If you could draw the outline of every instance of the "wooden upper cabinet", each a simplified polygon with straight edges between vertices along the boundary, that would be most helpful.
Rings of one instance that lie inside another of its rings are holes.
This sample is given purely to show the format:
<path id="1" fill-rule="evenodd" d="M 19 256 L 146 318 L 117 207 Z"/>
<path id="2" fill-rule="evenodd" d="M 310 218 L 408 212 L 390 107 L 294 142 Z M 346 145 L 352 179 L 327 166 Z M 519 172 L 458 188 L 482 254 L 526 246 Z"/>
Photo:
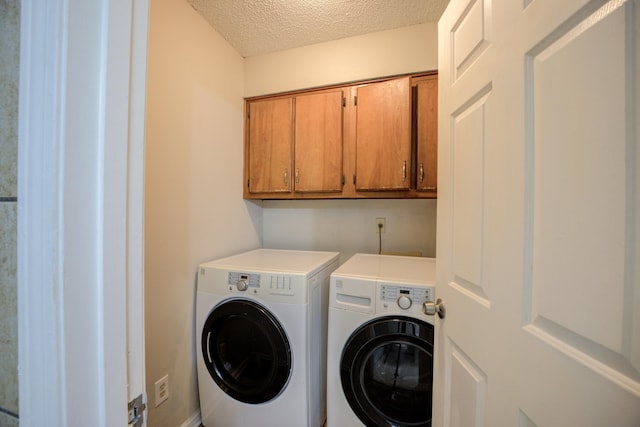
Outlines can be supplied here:
<path id="1" fill-rule="evenodd" d="M 356 191 L 364 191 L 408 190 L 410 186 L 411 158 L 411 77 L 405 77 L 361 86 L 357 88 L 356 129 Z"/>
<path id="2" fill-rule="evenodd" d="M 435 193 L 437 190 L 437 157 L 438 135 L 437 130 L 438 85 L 437 74 L 425 80 L 419 81 L 416 85 L 417 98 L 416 115 L 416 137 L 417 141 L 416 166 L 416 190 Z"/>
<path id="3" fill-rule="evenodd" d="M 248 167 L 246 171 L 249 193 L 269 193 L 290 192 L 292 177 L 291 165 L 292 161 L 292 97 L 284 98 L 253 101 L 248 104 L 248 159 L 244 159 Z"/>
<path id="4" fill-rule="evenodd" d="M 294 191 L 302 193 L 309 192 L 342 192 L 343 172 L 342 156 L 343 150 L 343 90 L 332 91 L 299 95 L 295 97 L 294 170 Z"/>
<path id="5" fill-rule="evenodd" d="M 437 72 L 424 72 L 262 96 L 245 99 L 244 178 L 243 196 L 248 199 L 437 198 Z"/>

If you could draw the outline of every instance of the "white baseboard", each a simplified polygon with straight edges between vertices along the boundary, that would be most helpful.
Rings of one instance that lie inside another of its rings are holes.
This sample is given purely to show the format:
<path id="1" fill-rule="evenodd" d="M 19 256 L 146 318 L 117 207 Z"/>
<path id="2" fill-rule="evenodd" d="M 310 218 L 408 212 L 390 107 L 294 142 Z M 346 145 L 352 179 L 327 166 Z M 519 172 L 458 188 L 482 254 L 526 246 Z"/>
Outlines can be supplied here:
<path id="1" fill-rule="evenodd" d="M 180 427 L 200 427 L 201 425 L 201 415 L 199 411 L 195 412 L 190 418 L 182 423 Z"/>

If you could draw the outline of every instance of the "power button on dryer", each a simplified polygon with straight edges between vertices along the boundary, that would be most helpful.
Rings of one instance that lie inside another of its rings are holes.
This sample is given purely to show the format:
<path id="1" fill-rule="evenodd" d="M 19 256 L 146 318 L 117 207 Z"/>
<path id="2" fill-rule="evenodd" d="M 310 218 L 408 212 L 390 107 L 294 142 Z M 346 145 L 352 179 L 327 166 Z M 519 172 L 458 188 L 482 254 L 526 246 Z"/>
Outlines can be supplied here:
<path id="1" fill-rule="evenodd" d="M 402 295 L 397 299 L 397 303 L 400 308 L 405 310 L 410 308 L 412 304 L 412 302 L 411 298 L 405 295 Z"/>

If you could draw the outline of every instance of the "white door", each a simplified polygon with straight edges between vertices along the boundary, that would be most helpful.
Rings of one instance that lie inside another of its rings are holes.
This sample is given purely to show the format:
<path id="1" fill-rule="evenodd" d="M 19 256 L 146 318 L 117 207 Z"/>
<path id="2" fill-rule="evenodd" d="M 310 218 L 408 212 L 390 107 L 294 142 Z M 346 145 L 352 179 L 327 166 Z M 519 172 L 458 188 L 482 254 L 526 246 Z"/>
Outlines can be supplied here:
<path id="1" fill-rule="evenodd" d="M 640 426 L 640 168 L 640 96 L 640 0 L 589 1 L 585 0 L 452 0 L 439 23 L 439 169 L 437 250 L 438 266 L 437 296 L 444 300 L 447 316 L 438 322 L 434 408 L 434 426 Z"/>
<path id="2" fill-rule="evenodd" d="M 18 279 L 20 427 L 127 426 L 129 400 L 144 393 L 144 353 L 142 253 L 144 118 L 148 0 L 105 0 L 97 3 L 80 0 L 42 0 L 21 2 L 21 39 L 19 145 Z"/>

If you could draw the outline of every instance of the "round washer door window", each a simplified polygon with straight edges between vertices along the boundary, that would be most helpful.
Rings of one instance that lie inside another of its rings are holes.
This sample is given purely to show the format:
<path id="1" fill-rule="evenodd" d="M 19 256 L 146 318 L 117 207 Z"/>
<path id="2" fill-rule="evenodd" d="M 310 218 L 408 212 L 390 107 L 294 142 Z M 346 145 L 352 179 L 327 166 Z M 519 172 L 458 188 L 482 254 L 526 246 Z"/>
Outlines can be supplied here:
<path id="1" fill-rule="evenodd" d="M 431 426 L 433 370 L 433 325 L 413 318 L 396 316 L 379 318 L 364 324 L 354 332 L 348 340 L 343 350 L 340 367 L 341 383 L 348 402 L 354 412 L 365 425 L 373 427 L 427 427 Z"/>
<path id="2" fill-rule="evenodd" d="M 264 403 L 278 396 L 285 388 L 288 383 L 292 368 L 291 348 L 283 327 L 273 315 L 264 307 L 250 300 L 238 299 L 224 302 L 213 309 L 204 325 L 201 339 L 204 361 L 212 378 L 225 393 L 239 401 L 251 404 Z"/>

